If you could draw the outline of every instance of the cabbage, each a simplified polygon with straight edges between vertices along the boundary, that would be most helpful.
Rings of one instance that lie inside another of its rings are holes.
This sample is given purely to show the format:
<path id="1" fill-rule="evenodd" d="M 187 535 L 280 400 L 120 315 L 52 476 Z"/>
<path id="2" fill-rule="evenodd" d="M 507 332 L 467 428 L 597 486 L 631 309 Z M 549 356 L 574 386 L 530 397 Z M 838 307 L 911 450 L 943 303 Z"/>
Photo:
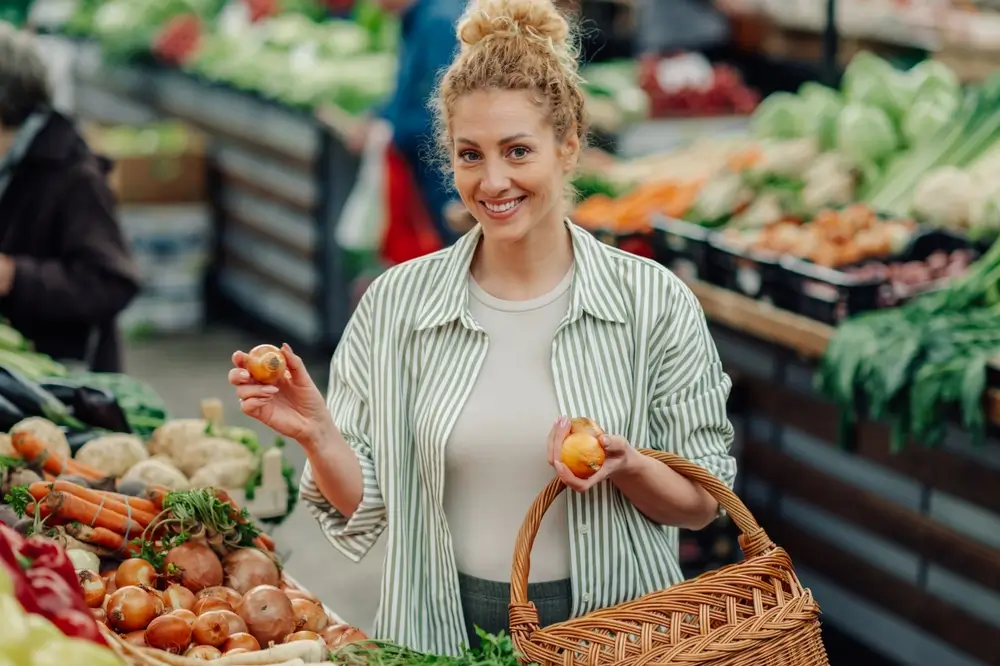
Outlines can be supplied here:
<path id="1" fill-rule="evenodd" d="M 886 61 L 867 51 L 860 51 L 850 62 L 845 69 L 842 82 L 842 87 L 846 101 L 869 105 L 885 112 L 892 121 L 901 116 L 912 101 L 916 93 L 912 78 L 897 69 Z"/>
<path id="2" fill-rule="evenodd" d="M 918 100 L 930 95 L 943 92 L 957 99 L 961 91 L 961 84 L 955 72 L 942 62 L 935 60 L 925 60 L 912 67 L 907 74 L 911 80 Z"/>
<path id="3" fill-rule="evenodd" d="M 878 162 L 891 155 L 900 145 L 894 125 L 885 111 L 876 107 L 860 103 L 849 103 L 842 110 L 837 120 L 836 131 L 837 150 L 860 163 Z"/>
<path id="4" fill-rule="evenodd" d="M 843 101 L 839 93 L 832 89 L 813 82 L 807 82 L 800 87 L 798 94 L 801 101 L 802 111 L 802 124 L 803 134 L 817 139 L 822 150 L 829 150 L 835 145 L 836 133 L 836 122 L 843 105 Z"/>
<path id="5" fill-rule="evenodd" d="M 917 100 L 907 112 L 902 123 L 902 134 L 909 145 L 918 145 L 935 136 L 940 129 L 951 121 L 958 106 L 958 99 L 945 93 Z"/>
<path id="6" fill-rule="evenodd" d="M 757 138 L 785 139 L 796 138 L 803 136 L 803 125 L 804 109 L 802 100 L 790 93 L 782 92 L 776 92 L 765 98 L 758 106 L 751 119 L 751 131 Z"/>

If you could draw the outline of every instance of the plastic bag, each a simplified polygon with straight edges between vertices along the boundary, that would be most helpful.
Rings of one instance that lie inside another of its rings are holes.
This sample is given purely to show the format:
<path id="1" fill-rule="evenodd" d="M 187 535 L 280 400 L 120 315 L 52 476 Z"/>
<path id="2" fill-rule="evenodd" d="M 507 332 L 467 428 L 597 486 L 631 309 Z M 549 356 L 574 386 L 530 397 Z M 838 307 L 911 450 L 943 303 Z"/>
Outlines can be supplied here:
<path id="1" fill-rule="evenodd" d="M 370 132 L 361 158 L 357 179 L 350 193 L 339 218 L 335 235 L 338 244 L 344 251 L 360 253 L 377 252 L 381 244 L 385 228 L 385 182 L 384 173 L 385 157 L 391 138 L 391 129 L 380 122 Z"/>

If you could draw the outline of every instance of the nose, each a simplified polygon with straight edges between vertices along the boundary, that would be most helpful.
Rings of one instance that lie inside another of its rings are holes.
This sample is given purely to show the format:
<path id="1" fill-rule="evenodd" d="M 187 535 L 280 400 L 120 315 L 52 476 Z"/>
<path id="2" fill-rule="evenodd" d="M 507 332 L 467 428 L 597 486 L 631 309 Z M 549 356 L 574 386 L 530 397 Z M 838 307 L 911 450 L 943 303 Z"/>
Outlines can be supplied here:
<path id="1" fill-rule="evenodd" d="M 480 188 L 485 196 L 492 197 L 500 197 L 507 190 L 511 188 L 511 180 L 509 176 L 509 167 L 503 159 L 488 159 L 484 160 L 483 177 L 480 183 Z"/>

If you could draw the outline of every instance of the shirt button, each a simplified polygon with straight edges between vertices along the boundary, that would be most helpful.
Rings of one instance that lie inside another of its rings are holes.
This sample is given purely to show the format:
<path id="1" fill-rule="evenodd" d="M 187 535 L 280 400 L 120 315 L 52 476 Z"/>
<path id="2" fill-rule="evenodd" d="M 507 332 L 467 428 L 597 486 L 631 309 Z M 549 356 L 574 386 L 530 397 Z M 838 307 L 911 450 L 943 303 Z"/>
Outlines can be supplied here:
<path id="1" fill-rule="evenodd" d="M 582 524 L 580 528 L 580 534 L 585 535 L 589 534 L 589 526 L 586 524 Z"/>
<path id="2" fill-rule="evenodd" d="M 582 595 L 582 599 L 584 603 L 590 603 L 592 598 L 592 597 L 590 593 L 585 593 Z"/>

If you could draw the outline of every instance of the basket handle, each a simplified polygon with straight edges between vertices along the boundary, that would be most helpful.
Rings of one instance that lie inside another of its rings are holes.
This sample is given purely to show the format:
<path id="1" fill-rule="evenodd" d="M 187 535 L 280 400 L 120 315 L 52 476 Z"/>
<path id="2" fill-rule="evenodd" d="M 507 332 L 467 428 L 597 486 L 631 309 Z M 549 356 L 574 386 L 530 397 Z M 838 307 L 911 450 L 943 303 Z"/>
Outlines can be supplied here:
<path id="1" fill-rule="evenodd" d="M 739 544 L 747 559 L 767 553 L 776 547 L 741 500 L 720 480 L 706 469 L 672 453 L 643 448 L 636 450 L 641 454 L 656 459 L 703 488 L 726 510 L 740 530 Z M 530 567 L 530 553 L 543 516 L 556 498 L 565 488 L 563 482 L 556 476 L 534 500 L 523 522 L 516 541 L 511 577 L 511 606 L 528 604 L 527 590 Z"/>

